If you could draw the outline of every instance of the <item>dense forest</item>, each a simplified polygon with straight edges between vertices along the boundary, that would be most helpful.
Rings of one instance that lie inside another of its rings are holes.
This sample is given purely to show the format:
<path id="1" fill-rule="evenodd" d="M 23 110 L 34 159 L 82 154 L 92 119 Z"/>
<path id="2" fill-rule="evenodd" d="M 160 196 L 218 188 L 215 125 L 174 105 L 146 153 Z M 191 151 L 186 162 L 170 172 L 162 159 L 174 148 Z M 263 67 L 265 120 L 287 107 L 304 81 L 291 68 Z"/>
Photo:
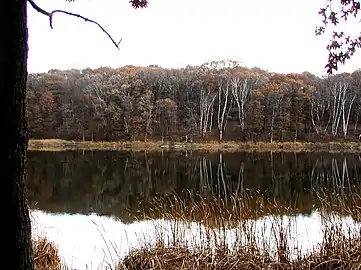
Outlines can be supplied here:
<path id="1" fill-rule="evenodd" d="M 72 70 L 51 70 L 47 73 L 29 74 L 27 85 L 27 111 L 31 139 L 55 138 L 81 140 L 142 140 L 153 139 L 197 141 L 201 140 L 286 141 L 303 141 L 358 140 L 361 130 L 359 122 L 361 111 L 361 69 L 351 73 L 344 73 L 320 78 L 308 72 L 300 74 L 281 74 L 268 72 L 259 68 L 245 68 L 237 61 L 224 60 L 208 62 L 200 66 L 189 66 L 179 69 L 168 69 L 156 66 L 141 67 L 127 66 L 114 69 L 106 67 L 96 69 Z"/>

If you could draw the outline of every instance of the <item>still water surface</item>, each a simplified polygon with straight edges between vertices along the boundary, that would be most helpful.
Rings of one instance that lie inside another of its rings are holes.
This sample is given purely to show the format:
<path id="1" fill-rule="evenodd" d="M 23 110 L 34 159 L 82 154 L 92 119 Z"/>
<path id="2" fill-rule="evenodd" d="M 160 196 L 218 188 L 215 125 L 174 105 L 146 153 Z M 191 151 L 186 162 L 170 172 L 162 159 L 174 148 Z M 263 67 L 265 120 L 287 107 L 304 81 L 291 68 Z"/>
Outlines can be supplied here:
<path id="1" fill-rule="evenodd" d="M 241 195 L 250 191 L 255 191 L 282 204 L 297 205 L 296 215 L 279 217 L 271 215 L 261 216 L 247 224 L 256 234 L 267 235 L 268 246 L 274 251 L 275 236 L 281 227 L 288 231 L 287 237 L 293 245 L 292 254 L 300 253 L 305 254 L 322 241 L 322 221 L 313 201 L 315 190 L 327 191 L 332 196 L 337 193 L 345 197 L 360 189 L 361 161 L 359 155 L 320 153 L 237 153 L 209 154 L 172 152 L 158 153 L 142 153 L 94 151 L 96 152 L 29 152 L 27 187 L 29 200 L 32 211 L 33 229 L 35 234 L 47 236 L 59 246 L 59 251 L 65 263 L 72 269 L 97 269 L 105 267 L 107 263 L 113 265 L 132 248 L 139 247 L 145 243 L 154 244 L 157 239 L 162 238 L 171 242 L 176 230 L 177 237 L 189 245 L 196 245 L 205 240 L 206 231 L 210 230 L 197 221 L 187 221 L 175 224 L 174 221 L 165 220 L 140 207 L 141 203 L 148 202 L 155 198 L 176 194 L 184 200 L 197 200 L 201 197 L 226 197 L 232 194 Z M 224 239 L 230 245 L 238 239 L 237 228 L 217 232 L 217 237 Z M 351 217 L 343 217 L 339 220 L 345 230 L 351 227 L 358 230 L 360 225 L 354 222 Z M 152 219 L 142 219 L 145 214 Z M 276 229 L 273 224 L 280 224 Z"/>

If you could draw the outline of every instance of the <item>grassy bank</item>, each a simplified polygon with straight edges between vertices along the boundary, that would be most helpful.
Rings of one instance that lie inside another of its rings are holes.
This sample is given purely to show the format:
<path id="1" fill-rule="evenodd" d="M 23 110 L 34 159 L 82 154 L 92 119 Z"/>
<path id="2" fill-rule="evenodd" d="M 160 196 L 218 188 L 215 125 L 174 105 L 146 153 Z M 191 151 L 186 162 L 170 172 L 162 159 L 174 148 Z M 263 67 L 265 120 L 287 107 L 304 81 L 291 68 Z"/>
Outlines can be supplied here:
<path id="1" fill-rule="evenodd" d="M 294 238 L 292 210 L 287 214 L 289 207 L 275 204 L 274 209 L 280 215 L 275 214 L 278 219 L 269 219 L 269 229 L 263 228 L 257 231 L 256 220 L 252 220 L 255 215 L 247 202 L 249 197 L 243 200 L 238 198 L 229 201 L 234 209 L 232 218 L 228 212 L 223 212 L 226 202 L 221 200 L 205 201 L 194 202 L 193 207 L 187 207 L 177 196 L 172 199 L 172 209 L 167 209 L 160 206 L 154 205 L 154 211 L 163 211 L 163 219 L 171 221 L 171 230 L 161 226 L 156 228 L 155 245 L 144 241 L 141 248 L 131 250 L 125 257 L 121 258 L 111 269 L 121 270 L 150 269 L 158 270 L 169 269 L 220 269 L 224 270 L 233 269 L 331 269 L 361 269 L 361 230 L 350 225 L 357 225 L 356 220 L 351 224 L 345 224 L 341 217 L 334 214 L 353 215 L 357 220 L 361 215 L 360 196 L 356 193 L 351 200 L 354 204 L 345 205 L 340 196 L 334 196 L 330 199 L 320 198 L 319 202 L 324 202 L 319 208 L 322 221 L 321 242 L 301 255 L 302 243 L 298 243 Z M 43 238 L 38 243 L 39 248 L 35 249 L 38 259 L 36 269 L 58 269 L 60 260 L 55 246 Z M 192 235 L 188 235 L 187 228 L 192 227 L 189 219 L 193 215 L 198 217 L 203 216 L 202 220 L 198 222 L 199 231 L 193 233 L 200 237 L 199 242 Z M 235 236 L 232 243 L 228 242 L 227 234 L 231 229 Z M 109 240 L 108 247 L 115 247 L 114 243 Z M 54 268 L 41 268 L 51 264 Z M 110 236 L 104 235 L 104 239 Z M 307 241 L 313 241 L 310 237 Z"/>
<path id="2" fill-rule="evenodd" d="M 281 151 L 286 152 L 309 151 L 321 152 L 324 151 L 334 152 L 338 151 L 354 153 L 361 152 L 361 143 L 353 142 L 330 142 L 322 143 L 300 142 L 245 142 L 229 141 L 225 142 L 211 141 L 189 143 L 177 142 L 147 141 L 149 142 L 138 141 L 99 142 L 93 141 L 69 141 L 57 139 L 46 139 L 42 140 L 29 140 L 29 150 L 53 151 L 74 150 L 125 150 L 140 151 L 185 150 L 185 149 L 190 150 L 210 152 L 219 151 L 227 151 L 231 152 L 240 151 Z"/>

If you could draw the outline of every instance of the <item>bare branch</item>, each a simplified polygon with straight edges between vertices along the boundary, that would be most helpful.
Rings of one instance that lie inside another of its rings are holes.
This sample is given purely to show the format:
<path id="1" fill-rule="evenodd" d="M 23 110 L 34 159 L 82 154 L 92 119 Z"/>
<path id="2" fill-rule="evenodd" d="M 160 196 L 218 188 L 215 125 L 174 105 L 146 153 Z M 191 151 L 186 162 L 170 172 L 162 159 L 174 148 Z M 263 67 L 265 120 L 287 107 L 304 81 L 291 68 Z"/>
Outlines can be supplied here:
<path id="1" fill-rule="evenodd" d="M 361 48 L 361 33 L 358 35 L 348 35 L 344 32 L 335 30 L 329 43 L 326 47 L 329 53 L 327 66 L 325 66 L 329 75 L 338 70 L 338 64 L 345 64 L 346 60 L 350 59 L 353 56 L 357 49 Z M 347 22 L 350 17 L 358 18 L 359 15 L 360 17 L 361 5 L 360 1 L 356 0 L 340 0 L 341 7 L 336 10 L 332 9 L 331 4 L 332 0 L 327 0 L 326 6 L 322 8 L 318 12 L 322 19 L 322 25 L 317 27 L 316 26 L 315 34 L 319 36 L 324 34 L 327 28 L 336 27 L 342 22 Z"/>
<path id="2" fill-rule="evenodd" d="M 99 23 L 95 21 L 85 17 L 79 14 L 77 14 L 62 10 L 55 10 L 51 12 L 48 12 L 43 9 L 36 4 L 33 0 L 28 0 L 28 1 L 33 8 L 40 13 L 44 15 L 49 17 L 50 28 L 53 29 L 53 15 L 56 13 L 62 13 L 67 15 L 76 17 L 82 19 L 86 22 L 89 22 L 97 25 L 109 38 L 115 46 L 118 50 L 119 48 L 119 44 L 121 43 L 122 39 L 118 42 L 116 42 L 113 38 Z"/>

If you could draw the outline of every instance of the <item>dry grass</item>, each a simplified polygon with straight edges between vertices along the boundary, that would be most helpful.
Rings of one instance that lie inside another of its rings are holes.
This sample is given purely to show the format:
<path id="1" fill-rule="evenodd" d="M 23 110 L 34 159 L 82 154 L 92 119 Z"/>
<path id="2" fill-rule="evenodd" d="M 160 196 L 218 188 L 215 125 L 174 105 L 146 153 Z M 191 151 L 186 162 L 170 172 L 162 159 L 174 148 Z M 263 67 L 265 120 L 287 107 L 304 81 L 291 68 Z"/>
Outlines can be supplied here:
<path id="1" fill-rule="evenodd" d="M 361 143 L 353 142 L 331 142 L 321 143 L 299 142 L 246 142 L 228 141 L 224 142 L 212 141 L 197 142 L 193 143 L 175 142 L 147 141 L 126 141 L 108 142 L 86 141 L 69 141 L 58 139 L 46 139 L 42 140 L 29 140 L 29 150 L 54 151 L 77 150 L 114 150 L 151 151 L 184 150 L 184 149 L 208 152 L 226 151 L 227 152 L 245 151 L 260 152 L 266 151 L 285 152 L 294 152 L 307 151 L 320 152 L 324 151 L 333 152 L 343 152 L 356 153 L 361 152 Z"/>
<path id="2" fill-rule="evenodd" d="M 154 211 L 163 211 L 163 218 L 173 222 L 169 238 L 160 227 L 156 242 L 156 246 L 144 243 L 142 248 L 131 251 L 117 266 L 116 270 L 127 269 L 185 269 L 302 269 L 315 269 L 319 270 L 328 269 L 361 269 L 361 231 L 346 228 L 341 217 L 337 213 L 351 214 L 360 216 L 361 210 L 357 205 L 348 205 L 349 209 L 345 209 L 345 203 L 337 196 L 333 196 L 333 201 L 320 197 L 319 202 L 321 209 L 323 238 L 320 244 L 304 254 L 294 250 L 301 247 L 294 239 L 291 232 L 292 222 L 286 225 L 276 219 L 271 222 L 269 231 L 261 228 L 261 234 L 256 234 L 254 217 L 258 215 L 250 209 L 250 198 L 243 199 L 235 198 L 229 201 L 233 210 L 231 214 L 221 199 L 204 202 L 196 202 L 190 207 L 185 205 L 179 198 L 175 197 L 171 209 L 166 209 L 157 203 L 154 207 Z M 203 233 L 200 242 L 185 239 L 184 224 L 190 219 L 199 220 L 200 216 L 204 216 L 198 226 L 204 226 L 204 231 L 199 230 L 199 236 Z M 292 215 L 290 207 L 274 204 L 272 212 L 280 217 L 285 213 Z M 228 229 L 235 231 L 235 241 L 230 245 L 226 238 Z M 260 198 L 258 202 L 262 205 L 255 211 L 272 211 L 263 207 L 270 204 L 264 204 Z M 351 201 L 358 205 L 360 196 L 355 193 Z M 288 221 L 292 221 L 292 217 L 287 216 Z M 215 231 L 219 233 L 217 237 Z"/>
<path id="3" fill-rule="evenodd" d="M 272 266 L 273 261 L 268 254 L 260 254 L 258 250 L 251 246 L 241 248 L 233 251 L 227 248 L 222 248 L 220 247 L 214 251 L 208 250 L 199 251 L 199 250 L 192 251 L 184 247 L 169 247 L 157 246 L 149 250 L 145 249 L 133 251 L 117 266 L 116 270 L 129 269 L 180 269 L 265 269 L 261 266 Z"/>
<path id="4" fill-rule="evenodd" d="M 162 143 L 157 141 L 150 141 L 146 142 L 138 141 L 120 141 L 116 142 L 94 141 L 70 141 L 58 139 L 47 139 L 43 140 L 29 140 L 29 150 L 52 151 L 82 150 L 123 150 L 142 151 L 146 150 L 153 151 L 161 148 Z"/>
<path id="5" fill-rule="evenodd" d="M 245 142 L 229 141 L 221 143 L 217 141 L 209 141 L 202 143 L 195 143 L 191 145 L 198 150 L 209 151 L 225 151 L 229 152 L 240 151 L 265 152 L 265 151 L 284 152 L 306 152 L 310 151 L 315 152 L 321 152 L 325 151 L 332 152 L 345 152 L 356 153 L 361 151 L 361 143 L 351 142 L 326 142 L 322 143 L 302 142 Z"/>
<path id="6" fill-rule="evenodd" d="M 320 250 L 305 258 L 298 260 L 290 260 L 286 257 L 276 259 L 268 254 L 261 252 L 256 246 L 247 246 L 241 247 L 235 250 L 220 247 L 215 250 L 200 250 L 192 251 L 185 247 L 169 247 L 157 246 L 151 249 L 144 249 L 133 251 L 116 267 L 117 270 L 146 269 L 158 270 L 169 269 L 181 269 L 185 270 L 198 269 L 226 270 L 233 269 L 297 269 L 304 270 L 308 269 L 321 270 L 352 269 L 361 269 L 361 242 L 359 238 L 354 240 L 340 241 L 335 242 L 330 245 L 323 245 Z"/>
<path id="7" fill-rule="evenodd" d="M 170 230 L 156 223 L 155 245 L 144 241 L 141 248 L 132 250 L 129 254 L 120 259 L 119 263 L 111 268 L 118 270 L 143 269 L 161 270 L 166 269 L 212 269 L 216 270 L 241 269 L 305 269 L 329 270 L 344 269 L 361 269 L 361 226 L 355 229 L 345 223 L 339 214 L 357 217 L 361 217 L 361 196 L 357 193 L 350 195 L 346 198 L 335 194 L 328 196 L 324 193 L 317 193 L 315 203 L 320 212 L 322 224 L 322 241 L 317 245 L 313 247 L 305 254 L 299 251 L 303 248 L 296 242 L 292 228 L 293 215 L 297 215 L 293 207 L 276 203 L 265 202 L 264 198 L 258 194 L 249 194 L 242 197 L 231 195 L 227 201 L 219 198 L 194 200 L 192 205 L 175 196 L 169 197 L 167 202 L 154 200 L 152 211 L 162 213 L 161 217 L 171 223 Z M 45 269 L 55 270 L 61 269 L 61 263 L 56 246 L 43 238 L 34 242 L 36 270 Z M 261 211 L 272 213 L 276 218 L 269 221 L 269 229 L 263 228 L 257 234 L 255 224 Z M 187 228 L 191 227 L 192 220 L 196 220 L 197 228 L 192 235 L 188 235 Z M 227 241 L 227 234 L 230 230 L 234 233 L 234 238 L 232 242 Z M 108 247 L 115 247 L 114 243 L 108 243 Z M 164 207 L 171 204 L 170 208 Z"/>
<path id="8" fill-rule="evenodd" d="M 257 193 L 253 194 L 247 193 L 240 197 L 237 195 L 229 195 L 227 200 L 215 197 L 196 200 L 188 199 L 187 201 L 175 195 L 171 195 L 167 197 L 155 198 L 146 204 L 139 203 L 139 215 L 140 219 L 162 219 L 172 221 L 180 220 L 190 222 L 197 222 L 209 228 L 217 228 L 224 227 L 231 228 L 239 226 L 240 222 L 251 220 L 255 220 L 268 215 L 279 216 L 285 215 L 290 216 L 294 216 L 300 213 L 299 208 L 290 205 L 282 204 L 275 200 L 268 200 L 263 196 Z"/>
<path id="9" fill-rule="evenodd" d="M 355 238 L 349 238 L 344 235 L 334 232 L 332 233 L 337 234 L 332 236 L 328 235 L 324 235 L 325 239 L 319 250 L 312 255 L 308 256 L 301 260 L 296 262 L 300 268 L 297 269 L 315 269 L 319 270 L 346 269 L 361 269 L 361 237 Z"/>
<path id="10" fill-rule="evenodd" d="M 55 245 L 55 244 L 50 241 L 46 238 L 38 238 L 40 239 L 33 240 L 33 246 L 34 258 L 35 270 L 61 270 L 62 266 L 60 257 L 58 253 L 58 249 Z"/>
<path id="11" fill-rule="evenodd" d="M 227 199 L 214 196 L 206 198 L 190 199 L 185 200 L 176 195 L 169 195 L 166 197 L 154 198 L 146 203 L 140 202 L 137 207 L 138 208 L 137 219 L 154 219 L 177 220 L 182 220 L 198 222 L 210 228 L 226 227 L 231 228 L 239 225 L 240 221 L 259 219 L 266 216 L 286 216 L 293 217 L 302 214 L 310 214 L 315 210 L 321 211 L 324 217 L 335 214 L 342 216 L 340 217 L 350 216 L 356 221 L 361 221 L 361 190 L 356 188 L 353 193 L 347 195 L 331 194 L 326 190 L 321 189 L 310 192 L 304 201 L 300 202 L 297 199 L 287 203 L 285 200 L 279 200 L 268 198 L 260 192 L 247 190 L 241 194 L 227 194 Z"/>

